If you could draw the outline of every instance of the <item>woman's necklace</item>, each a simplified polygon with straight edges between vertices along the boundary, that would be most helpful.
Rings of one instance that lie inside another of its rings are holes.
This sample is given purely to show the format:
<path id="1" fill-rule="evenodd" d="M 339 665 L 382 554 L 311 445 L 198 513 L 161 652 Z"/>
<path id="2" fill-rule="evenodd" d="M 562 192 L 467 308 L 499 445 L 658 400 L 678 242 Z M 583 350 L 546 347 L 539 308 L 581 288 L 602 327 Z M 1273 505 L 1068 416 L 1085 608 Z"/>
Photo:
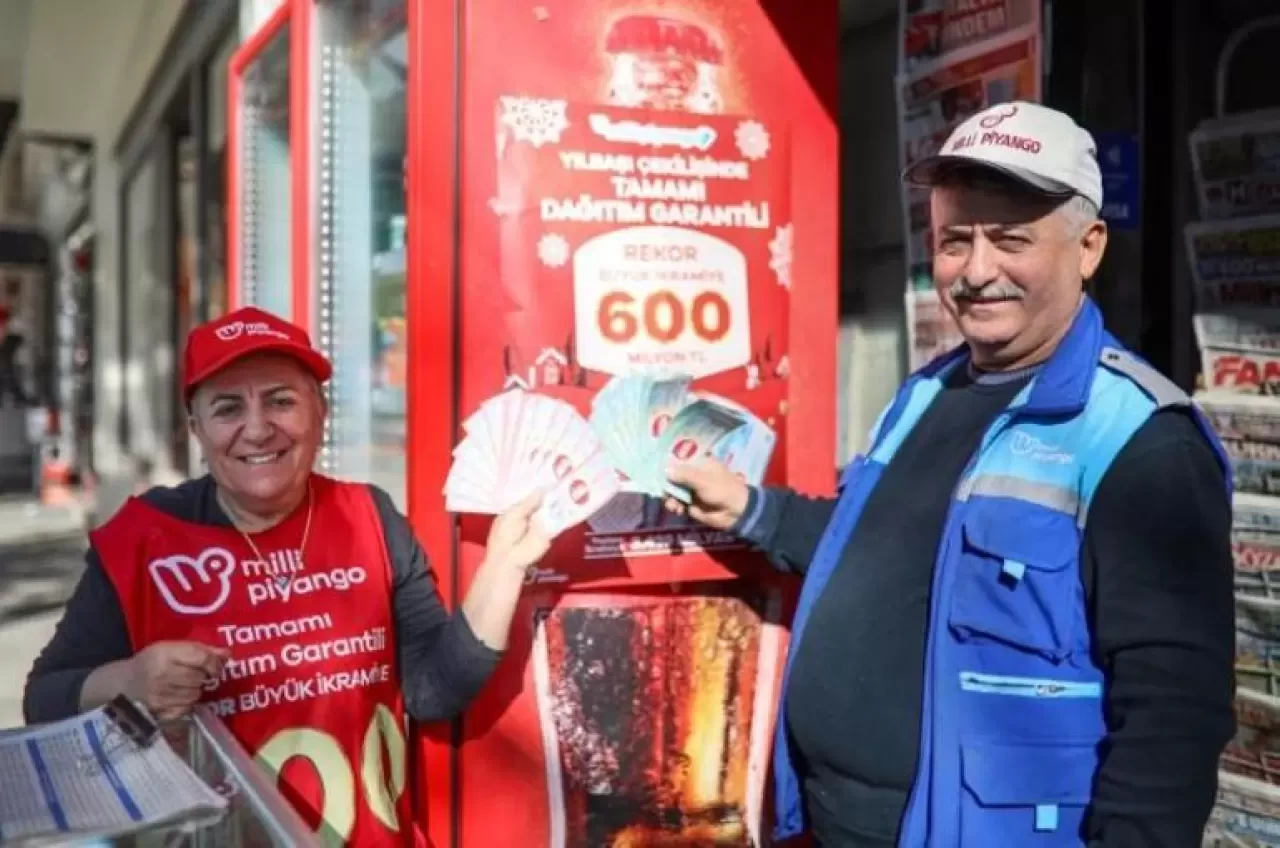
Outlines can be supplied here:
<path id="1" fill-rule="evenodd" d="M 308 507 L 305 524 L 298 552 L 298 561 L 284 566 L 287 570 L 283 573 L 275 576 L 275 581 L 278 587 L 282 590 L 289 586 L 295 573 L 303 568 L 305 560 L 305 552 L 311 528 L 314 503 L 313 489 L 308 481 L 307 490 Z M 233 509 L 228 509 L 224 501 L 223 507 L 235 528 L 264 567 L 269 567 L 272 563 L 266 559 L 250 536 L 241 526 Z"/>

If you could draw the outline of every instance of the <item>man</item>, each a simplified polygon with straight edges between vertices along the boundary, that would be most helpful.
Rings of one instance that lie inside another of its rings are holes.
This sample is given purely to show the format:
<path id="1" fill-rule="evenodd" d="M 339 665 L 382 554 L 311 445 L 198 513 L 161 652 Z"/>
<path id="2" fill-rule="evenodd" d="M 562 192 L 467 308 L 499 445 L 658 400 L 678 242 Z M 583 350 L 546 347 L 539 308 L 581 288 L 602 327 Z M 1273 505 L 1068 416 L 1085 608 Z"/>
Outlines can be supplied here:
<path id="1" fill-rule="evenodd" d="M 910 377 L 873 429 L 868 452 L 845 469 L 837 500 L 810 499 L 783 489 L 752 490 L 714 463 L 672 470 L 672 478 L 695 491 L 691 516 L 754 541 L 783 569 L 804 575 L 775 746 L 778 837 L 810 831 L 822 846 L 1197 846 L 1215 795 L 1217 758 L 1233 731 L 1233 617 L 1229 467 L 1216 438 L 1182 392 L 1112 339 L 1082 287 L 1102 260 L 1108 232 L 1097 216 L 1103 196 L 1093 140 L 1066 115 L 1034 104 L 1012 103 L 989 108 L 960 125 L 937 156 L 913 166 L 906 179 L 930 187 L 935 286 L 967 342 Z"/>

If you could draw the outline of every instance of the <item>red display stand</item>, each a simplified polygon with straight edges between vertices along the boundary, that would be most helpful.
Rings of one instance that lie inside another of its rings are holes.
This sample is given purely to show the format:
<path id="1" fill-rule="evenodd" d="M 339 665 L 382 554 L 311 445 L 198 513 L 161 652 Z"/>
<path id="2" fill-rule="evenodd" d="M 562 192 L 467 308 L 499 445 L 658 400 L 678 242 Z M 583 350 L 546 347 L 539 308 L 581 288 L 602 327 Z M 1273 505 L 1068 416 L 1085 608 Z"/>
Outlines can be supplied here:
<path id="1" fill-rule="evenodd" d="M 766 482 L 824 494 L 834 487 L 838 269 L 837 4 L 703 0 L 559 0 L 524 5 L 497 0 L 408 0 L 407 244 L 409 514 L 451 607 L 462 597 L 482 556 L 487 521 L 447 514 L 442 491 L 462 422 L 487 398 L 513 388 L 550 394 L 589 412 L 592 398 L 613 374 L 662 365 L 695 375 L 694 389 L 740 404 L 774 427 L 779 437 Z M 768 758 L 790 613 L 797 587 L 734 538 L 682 523 L 634 495 L 601 519 L 560 537 L 524 595 L 508 650 L 494 679 L 458 724 L 418 730 L 413 781 L 421 824 L 434 846 L 750 845 L 765 841 Z M 310 0 L 289 0 L 266 27 L 291 25 L 293 116 L 292 272 L 294 319 L 312 323 L 314 230 L 307 175 L 315 129 L 308 129 L 311 76 Z M 237 138 L 238 72 L 266 36 L 258 34 L 232 64 L 232 150 Z M 240 239 L 243 199 L 233 163 L 232 242 Z M 239 253 L 232 253 L 232 280 L 240 280 Z"/>

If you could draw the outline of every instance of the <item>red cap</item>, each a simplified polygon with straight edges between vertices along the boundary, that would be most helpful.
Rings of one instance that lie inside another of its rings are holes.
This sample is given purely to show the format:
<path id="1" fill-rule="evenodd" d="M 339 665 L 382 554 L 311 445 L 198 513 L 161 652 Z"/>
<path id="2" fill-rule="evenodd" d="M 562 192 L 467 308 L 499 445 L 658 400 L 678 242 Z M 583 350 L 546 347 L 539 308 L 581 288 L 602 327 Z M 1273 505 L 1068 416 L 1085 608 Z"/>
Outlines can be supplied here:
<path id="1" fill-rule="evenodd" d="M 192 329 L 187 339 L 184 367 L 184 393 L 188 400 L 198 384 L 237 360 L 251 354 L 268 351 L 281 353 L 294 358 L 322 383 L 332 376 L 332 365 L 311 343 L 308 334 L 299 327 L 263 310 L 253 307 L 244 307 Z"/>

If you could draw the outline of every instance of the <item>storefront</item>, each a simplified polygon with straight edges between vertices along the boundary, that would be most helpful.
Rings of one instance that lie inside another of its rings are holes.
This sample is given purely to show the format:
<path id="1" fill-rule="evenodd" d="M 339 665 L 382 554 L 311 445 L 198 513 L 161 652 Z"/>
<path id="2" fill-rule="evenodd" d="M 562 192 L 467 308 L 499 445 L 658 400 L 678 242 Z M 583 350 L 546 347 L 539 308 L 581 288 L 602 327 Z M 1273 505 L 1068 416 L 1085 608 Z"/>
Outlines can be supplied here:
<path id="1" fill-rule="evenodd" d="M 497 2 L 285 0 L 244 41 L 230 63 L 227 287 L 231 305 L 253 304 L 299 322 L 336 365 L 321 470 L 385 487 L 410 517 L 450 604 L 456 603 L 482 553 L 484 524 L 447 514 L 441 493 L 462 422 L 484 401 L 514 387 L 567 400 L 585 414 L 611 373 L 674 362 L 698 378 L 695 387 L 741 403 L 779 435 L 767 479 L 825 492 L 835 484 L 835 352 L 837 280 L 836 4 L 680 2 L 667 4 L 558 2 L 516 8 Z M 466 717 L 452 728 L 414 728 L 408 748 L 413 783 L 398 769 L 407 751 L 383 727 L 391 792 L 412 791 L 434 845 L 502 845 L 517 831 L 533 842 L 577 846 L 663 833 L 745 843 L 760 827 L 771 716 L 795 585 L 759 578 L 767 569 L 732 540 L 629 510 L 563 537 L 528 590 L 503 670 Z M 313 763 L 326 790 L 359 781 L 361 764 Z M 499 795 L 507 814 L 492 815 Z"/>
<path id="2" fill-rule="evenodd" d="M 231 245 L 233 273 L 242 284 L 233 290 L 239 302 L 256 305 L 304 324 L 336 367 L 329 398 L 331 416 L 322 462 L 327 474 L 373 481 L 391 493 L 403 510 L 407 503 L 407 262 L 406 195 L 408 47 L 408 11 L 405 3 L 316 3 L 306 24 L 297 23 L 298 11 L 284 3 L 239 52 L 233 64 L 233 99 L 243 105 L 232 117 L 237 146 L 232 156 L 240 182 L 233 182 L 232 231 L 243 233 L 242 241 Z M 312 56 L 300 72 L 290 56 L 300 52 Z M 305 25 L 312 31 L 300 40 L 297 32 Z"/>
<path id="3" fill-rule="evenodd" d="M 47 396 L 48 384 L 52 298 L 48 297 L 51 266 L 50 248 L 43 236 L 33 230 L 0 228 L 0 255 L 6 259 L 0 263 L 0 494 L 29 493 L 36 490 L 40 464 L 40 455 L 48 430 L 48 418 L 43 400 Z"/>
<path id="4" fill-rule="evenodd" d="M 239 43 L 235 3 L 193 4 L 179 21 L 167 51 L 130 116 L 114 151 L 119 168 L 120 274 L 124 302 L 118 329 L 124 362 L 120 430 L 122 445 L 134 459 L 137 482 L 170 483 L 201 472 L 201 460 L 189 439 L 180 390 L 181 346 L 190 327 L 227 309 L 226 264 L 227 113 L 226 98 L 230 60 Z"/>

